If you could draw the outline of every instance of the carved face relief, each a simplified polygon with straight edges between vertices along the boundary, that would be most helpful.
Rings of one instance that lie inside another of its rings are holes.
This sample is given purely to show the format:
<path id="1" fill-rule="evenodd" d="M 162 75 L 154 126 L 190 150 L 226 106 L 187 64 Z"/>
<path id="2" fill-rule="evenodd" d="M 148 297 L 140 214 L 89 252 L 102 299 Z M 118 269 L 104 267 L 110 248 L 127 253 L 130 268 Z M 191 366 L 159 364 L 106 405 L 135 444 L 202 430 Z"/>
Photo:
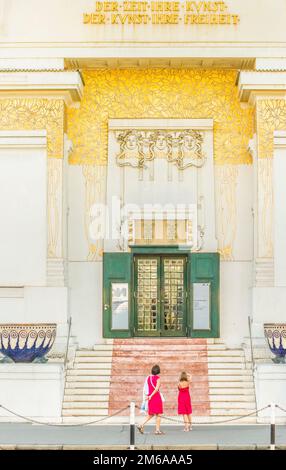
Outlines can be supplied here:
<path id="1" fill-rule="evenodd" d="M 191 151 L 195 150 L 195 139 L 189 134 L 185 134 L 183 138 L 183 145 L 187 151 Z"/>
<path id="2" fill-rule="evenodd" d="M 160 151 L 168 150 L 167 149 L 167 140 L 165 135 L 163 134 L 158 134 L 155 143 L 155 148 Z"/>
<path id="3" fill-rule="evenodd" d="M 133 151 L 137 149 L 138 147 L 138 138 L 136 134 L 135 133 L 131 133 L 126 137 L 125 146 L 126 149 L 129 150 Z"/>

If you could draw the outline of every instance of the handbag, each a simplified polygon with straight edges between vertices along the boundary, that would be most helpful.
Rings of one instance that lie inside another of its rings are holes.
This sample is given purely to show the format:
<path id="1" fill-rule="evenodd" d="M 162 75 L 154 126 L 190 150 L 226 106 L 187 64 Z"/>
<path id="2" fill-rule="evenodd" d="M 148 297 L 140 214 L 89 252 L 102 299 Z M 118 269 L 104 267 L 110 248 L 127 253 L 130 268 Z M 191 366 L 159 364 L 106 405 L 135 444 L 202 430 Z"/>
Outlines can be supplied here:
<path id="1" fill-rule="evenodd" d="M 142 403 L 140 409 L 140 413 L 145 414 L 147 414 L 148 410 L 148 399 L 147 401 L 148 393 L 148 385 L 147 380 L 148 382 L 148 376 L 145 380 L 143 388 L 142 397 Z"/>

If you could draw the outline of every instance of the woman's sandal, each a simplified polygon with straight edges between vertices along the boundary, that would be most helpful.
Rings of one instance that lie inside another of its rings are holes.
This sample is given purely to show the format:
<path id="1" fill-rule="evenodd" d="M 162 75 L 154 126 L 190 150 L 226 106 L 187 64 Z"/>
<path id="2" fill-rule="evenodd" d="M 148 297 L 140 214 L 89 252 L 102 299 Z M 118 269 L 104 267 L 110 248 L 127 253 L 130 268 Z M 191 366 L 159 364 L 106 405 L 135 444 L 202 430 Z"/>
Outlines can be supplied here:
<path id="1" fill-rule="evenodd" d="M 166 434 L 162 431 L 155 431 L 155 435 L 163 435 Z"/>
<path id="2" fill-rule="evenodd" d="M 142 434 L 144 434 L 144 430 L 143 426 L 137 426 L 138 431 Z"/>

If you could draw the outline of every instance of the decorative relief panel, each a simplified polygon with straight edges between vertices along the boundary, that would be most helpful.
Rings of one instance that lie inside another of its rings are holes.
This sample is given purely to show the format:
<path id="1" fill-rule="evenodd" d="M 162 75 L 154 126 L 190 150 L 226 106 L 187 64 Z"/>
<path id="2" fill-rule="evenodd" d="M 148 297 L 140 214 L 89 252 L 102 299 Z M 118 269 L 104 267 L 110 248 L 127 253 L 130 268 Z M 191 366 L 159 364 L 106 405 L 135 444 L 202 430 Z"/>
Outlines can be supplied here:
<path id="1" fill-rule="evenodd" d="M 238 96 L 236 82 L 236 71 L 156 69 L 133 70 L 129 69 L 121 70 L 108 70 L 88 71 L 84 72 L 85 87 L 83 100 L 79 109 L 68 108 L 68 134 L 74 145 L 74 151 L 70 158 L 70 164 L 107 164 L 108 119 L 119 118 L 205 118 L 214 118 L 214 147 L 215 163 L 220 164 L 251 164 L 252 158 L 248 151 L 248 143 L 253 133 L 253 109 L 241 107 Z M 181 158 L 177 158 L 175 165 L 184 165 Z M 135 164 L 142 164 L 141 160 Z"/>
<path id="2" fill-rule="evenodd" d="M 63 158 L 63 144 L 65 121 L 65 105 L 63 100 L 35 99 L 30 99 L 0 99 L 0 126 L 1 130 L 34 130 L 47 129 L 48 151 L 48 156 L 54 158 Z"/>
<path id="3" fill-rule="evenodd" d="M 106 177 L 106 166 L 101 166 L 83 165 L 82 169 L 85 186 L 85 230 L 88 247 L 88 252 L 87 261 L 96 261 L 101 259 L 103 251 L 104 221 L 103 217 L 105 213 L 101 211 L 100 204 L 105 205 Z"/>
<path id="4" fill-rule="evenodd" d="M 256 116 L 257 122 L 258 152 L 258 224 L 259 228 L 258 245 L 258 256 L 262 258 L 273 258 L 273 215 L 273 160 L 274 148 L 273 150 L 274 139 L 273 135 L 275 130 L 286 130 L 286 99 L 258 99 Z"/>
<path id="5" fill-rule="evenodd" d="M 238 172 L 238 167 L 234 165 L 227 165 L 216 168 L 217 205 L 217 219 L 218 241 L 219 251 L 223 261 L 233 261 L 233 247 L 236 235 L 237 227 L 237 196 L 236 196 Z"/>
<path id="6" fill-rule="evenodd" d="M 61 236 L 61 223 L 62 219 L 61 215 L 62 209 L 62 160 L 51 158 L 48 161 L 48 258 L 58 258 L 62 257 Z"/>
<path id="7" fill-rule="evenodd" d="M 286 100 L 280 99 L 270 99 L 266 100 L 262 99 L 257 100 L 257 120 L 258 142 L 258 158 L 273 158 L 273 134 L 275 130 L 286 130 Z"/>
<path id="8" fill-rule="evenodd" d="M 117 140 L 120 144 L 120 152 L 116 158 L 117 164 L 122 167 L 125 166 L 142 169 L 148 167 L 148 162 L 153 161 L 157 158 L 165 158 L 169 163 L 173 164 L 181 171 L 193 166 L 198 168 L 202 167 L 205 162 L 205 157 L 202 151 L 203 136 L 201 132 L 192 129 L 186 130 L 180 132 L 176 131 L 170 132 L 171 131 L 157 130 L 143 131 L 131 129 L 124 132 L 117 132 Z"/>
<path id="9" fill-rule="evenodd" d="M 150 244 L 155 245 L 187 245 L 194 251 L 199 251 L 200 249 L 197 232 L 197 208 L 195 204 L 186 212 L 184 210 L 182 213 L 170 210 L 166 213 L 154 210 L 147 213 L 142 210 L 136 213 L 131 211 L 122 222 L 120 237 L 120 241 L 117 248 L 121 251 L 126 251 L 130 245 L 146 245 Z"/>
<path id="10" fill-rule="evenodd" d="M 268 158 L 258 159 L 258 179 L 259 183 L 258 204 L 258 217 L 259 237 L 258 256 L 261 258 L 273 258 L 273 184 L 272 180 L 273 176 L 273 160 Z"/>

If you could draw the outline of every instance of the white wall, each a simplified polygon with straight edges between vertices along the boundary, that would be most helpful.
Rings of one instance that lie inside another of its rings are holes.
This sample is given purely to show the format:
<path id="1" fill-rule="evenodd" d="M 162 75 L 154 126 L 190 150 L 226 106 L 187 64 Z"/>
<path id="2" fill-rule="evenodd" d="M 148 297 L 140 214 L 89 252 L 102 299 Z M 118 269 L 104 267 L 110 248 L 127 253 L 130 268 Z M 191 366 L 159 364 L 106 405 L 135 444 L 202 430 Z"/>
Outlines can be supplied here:
<path id="1" fill-rule="evenodd" d="M 69 276 L 71 292 L 70 297 L 70 310 L 72 317 L 72 335 L 76 337 L 80 347 L 86 348 L 91 347 L 97 342 L 102 340 L 102 262 L 69 262 Z"/>
<path id="2" fill-rule="evenodd" d="M 46 209 L 47 199 L 46 195 L 47 191 L 47 162 L 45 142 L 46 142 L 45 132 L 2 132 L 0 134 L 0 222 L 0 285 L 5 286 L 38 285 L 45 285 L 46 277 L 47 243 L 47 222 Z"/>
<path id="3" fill-rule="evenodd" d="M 253 262 L 221 262 L 220 304 L 221 337 L 229 347 L 241 346 L 242 341 L 245 336 L 249 336 L 248 331 L 248 316 L 251 312 L 252 263 Z"/>
<path id="4" fill-rule="evenodd" d="M 59 422 L 61 416 L 63 395 L 64 391 L 64 375 L 63 366 L 58 364 L 0 364 L 0 403 L 15 412 L 28 417 L 49 418 Z M 8 421 L 19 420 L 6 411 L 0 409 L 0 421 Z"/>
<path id="5" fill-rule="evenodd" d="M 286 364 L 278 364 L 270 363 L 268 364 L 257 364 L 255 372 L 255 382 L 258 410 L 272 403 L 276 404 L 285 409 L 286 407 Z M 276 417 L 280 418 L 280 422 L 286 423 L 286 413 L 277 408 L 276 407 L 275 413 Z M 259 413 L 260 422 L 266 421 L 262 417 L 269 417 L 267 422 L 268 422 L 271 414 L 271 409 L 269 408 Z"/>

